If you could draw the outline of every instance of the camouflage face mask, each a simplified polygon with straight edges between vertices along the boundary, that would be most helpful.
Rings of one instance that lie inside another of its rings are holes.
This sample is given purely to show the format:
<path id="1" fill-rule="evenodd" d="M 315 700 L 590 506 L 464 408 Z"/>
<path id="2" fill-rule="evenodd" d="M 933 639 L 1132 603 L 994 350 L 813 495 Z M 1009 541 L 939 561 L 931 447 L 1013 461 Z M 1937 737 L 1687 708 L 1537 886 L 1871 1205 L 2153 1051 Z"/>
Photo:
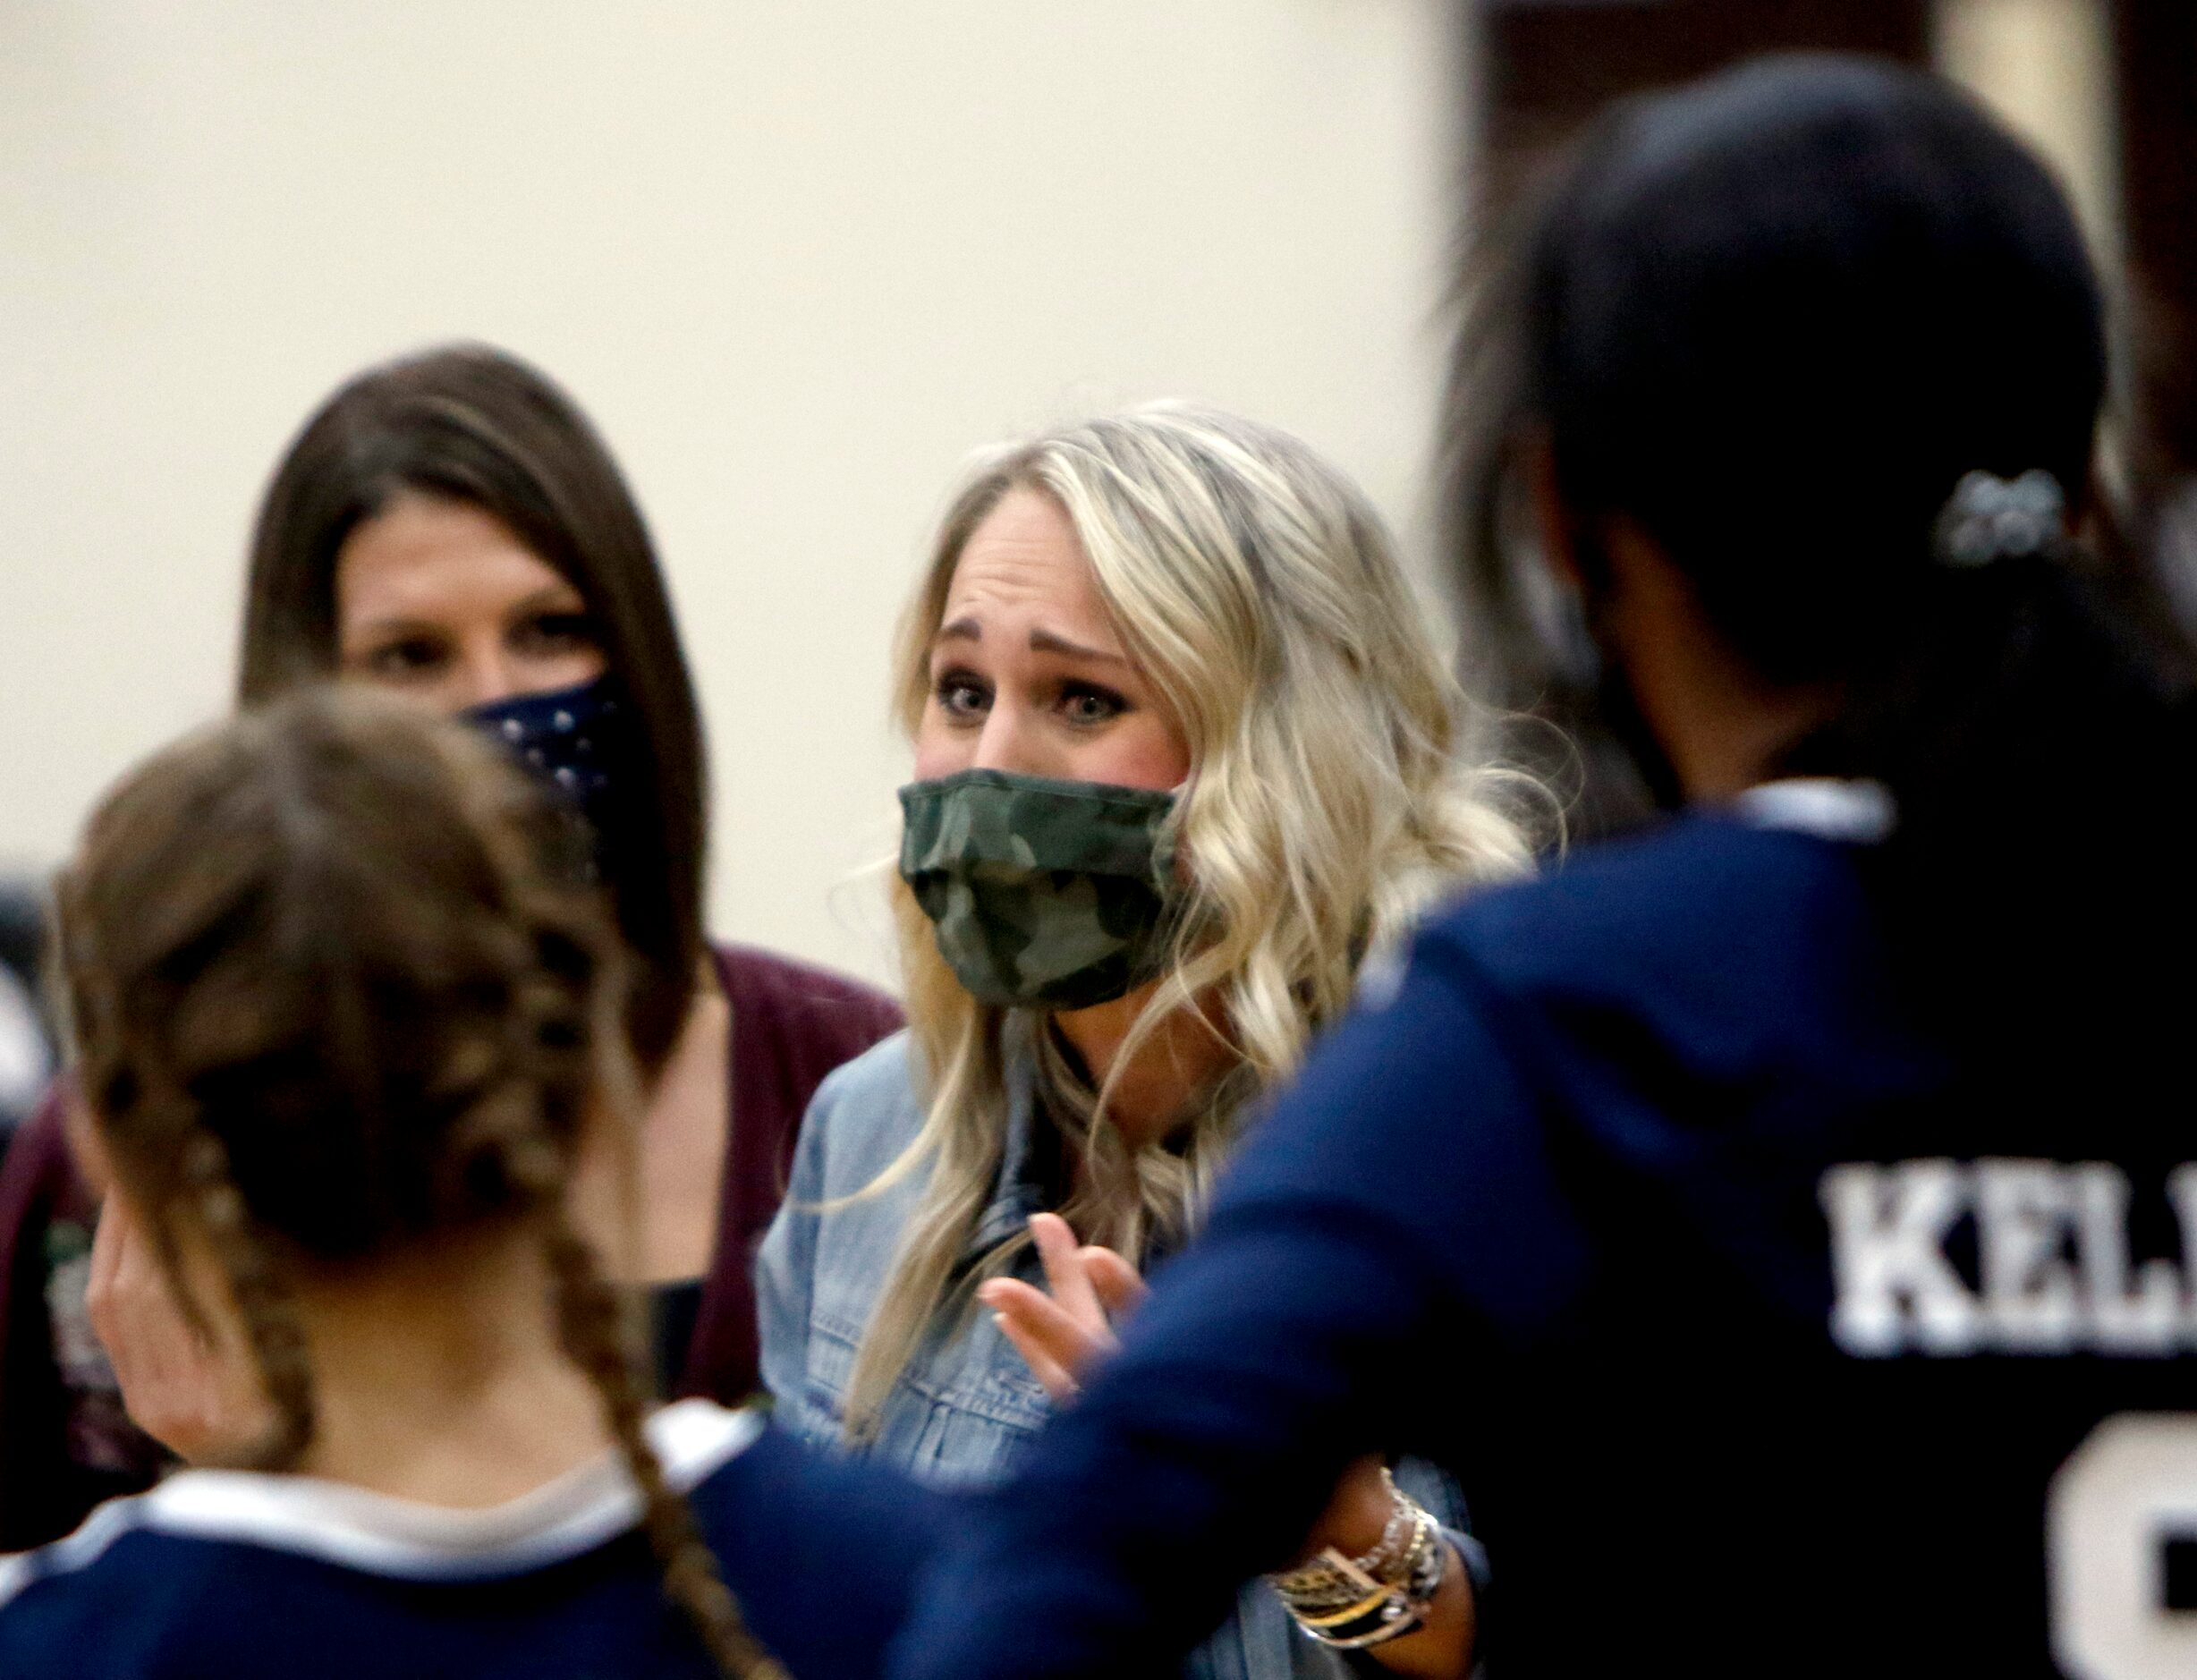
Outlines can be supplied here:
<path id="1" fill-rule="evenodd" d="M 969 991 L 985 1004 L 1076 1009 L 1118 997 L 1153 975 L 1164 963 L 1175 894 L 1170 849 L 1161 837 L 1175 802 L 1174 793 L 974 769 L 901 789 L 904 820 L 900 871 L 933 923 L 938 952 Z"/>

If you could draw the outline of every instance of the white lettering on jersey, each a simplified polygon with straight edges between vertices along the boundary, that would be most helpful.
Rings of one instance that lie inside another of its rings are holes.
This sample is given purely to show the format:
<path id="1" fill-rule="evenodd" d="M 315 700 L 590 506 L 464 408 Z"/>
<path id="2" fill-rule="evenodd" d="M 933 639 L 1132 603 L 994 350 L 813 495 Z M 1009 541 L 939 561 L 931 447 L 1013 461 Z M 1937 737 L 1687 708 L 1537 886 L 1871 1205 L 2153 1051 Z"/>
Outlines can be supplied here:
<path id="1" fill-rule="evenodd" d="M 1913 1352 L 1942 1356 L 1977 1353 L 2168 1354 L 2197 1343 L 2193 1278 L 2169 1259 L 2133 1261 L 2128 1232 L 2132 1189 L 2125 1171 L 2112 1164 L 1986 1158 L 1966 1163 L 1945 1159 L 1836 1166 L 1820 1182 L 1819 1197 L 1829 1224 L 1835 1299 L 1829 1324 L 1834 1339 L 1849 1353 L 1871 1358 Z M 2165 1189 L 2178 1219 L 2184 1266 L 2197 1254 L 2197 1163 L 2173 1172 Z M 1948 1240 L 1964 1226 L 1973 1230 L 1976 1284 L 1972 1289 L 1948 1250 Z"/>
<path id="2" fill-rule="evenodd" d="M 2072 1188 L 2055 1165 L 2040 1161 L 1982 1160 L 1972 1168 L 1985 1319 L 1994 1339 L 2006 1349 L 2030 1352 L 2063 1352 L 2072 1344 L 2077 1322 L 2077 1288 L 2074 1267 L 2065 1259 L 2066 1235 L 2073 1209 Z"/>
<path id="3" fill-rule="evenodd" d="M 2101 1421 L 2051 1479 L 2047 1494 L 2047 1557 L 2054 1653 L 2062 1670 L 2080 1680 L 2183 1680 L 2197 1671 L 2197 1619 L 2165 1602 L 2162 1551 L 2167 1542 L 2197 1532 L 2197 1414 L 2122 1413 Z"/>
<path id="4" fill-rule="evenodd" d="M 2176 1351 L 2186 1336 L 2197 1339 L 2197 1324 L 2191 1321 L 2190 1302 L 2176 1265 L 2161 1258 L 2146 1260 L 2135 1268 L 2132 1284 L 2127 1232 L 2131 1188 L 2119 1168 L 2099 1163 L 2073 1167 L 2078 1188 L 2077 1247 L 2088 1296 L 2093 1307 L 2092 1344 L 2101 1353 L 2165 1354 Z M 2184 1256 L 2197 1260 L 2197 1194 L 2176 1196 Z M 2188 1192 L 2197 1192 L 2197 1175 L 2185 1165 L 2172 1176 Z"/>
<path id="5" fill-rule="evenodd" d="M 1963 1210 L 1959 1166 L 1949 1160 L 1921 1160 L 1891 1166 L 1848 1165 L 1831 1167 L 1820 1182 L 1820 1195 L 1831 1223 L 1836 1301 L 1832 1316 L 1833 1336 L 1851 1353 L 1879 1356 L 1899 1352 L 1911 1336 L 1927 1351 L 1944 1353 L 1967 1353 L 1976 1341 L 1978 1310 L 1958 1273 L 1944 1259 L 1941 1244 Z"/>

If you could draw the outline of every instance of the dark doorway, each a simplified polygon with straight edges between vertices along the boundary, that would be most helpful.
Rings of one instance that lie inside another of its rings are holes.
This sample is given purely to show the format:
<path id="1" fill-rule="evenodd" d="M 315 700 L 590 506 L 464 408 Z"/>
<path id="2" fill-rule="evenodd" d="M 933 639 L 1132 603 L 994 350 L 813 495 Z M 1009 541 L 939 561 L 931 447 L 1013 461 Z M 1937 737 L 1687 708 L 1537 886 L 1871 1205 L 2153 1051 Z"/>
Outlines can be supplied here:
<path id="1" fill-rule="evenodd" d="M 1689 79 L 1744 56 L 1774 50 L 1814 49 L 1873 53 L 1919 65 L 1930 61 L 1929 0 L 1480 0 L 1483 135 L 1480 210 L 1499 212 L 1515 199 L 1572 136 L 1608 101 L 1633 92 Z"/>
<path id="2" fill-rule="evenodd" d="M 2136 391 L 2153 472 L 2181 478 L 2197 471 L 2197 6 L 2189 0 L 2118 0 L 2116 19 L 2122 140 L 2122 194 Z"/>

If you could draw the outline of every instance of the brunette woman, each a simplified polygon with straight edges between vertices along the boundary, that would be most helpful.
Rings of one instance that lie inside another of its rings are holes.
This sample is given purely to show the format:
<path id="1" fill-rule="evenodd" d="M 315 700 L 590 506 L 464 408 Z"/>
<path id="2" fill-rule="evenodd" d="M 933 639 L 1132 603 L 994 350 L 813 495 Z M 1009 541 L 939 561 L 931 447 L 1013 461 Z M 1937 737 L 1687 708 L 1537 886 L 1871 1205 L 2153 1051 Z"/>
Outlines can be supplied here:
<path id="1" fill-rule="evenodd" d="M 370 369 L 334 394 L 293 441 L 266 493 L 252 542 L 237 698 L 248 705 L 327 677 L 377 686 L 446 713 L 467 713 L 565 789 L 593 834 L 595 865 L 640 966 L 629 1021 L 649 1099 L 640 1142 L 641 1242 L 633 1277 L 655 1291 L 657 1368 L 666 1391 L 737 1400 L 756 1384 L 756 1337 L 749 1263 L 781 1193 L 799 1117 L 824 1074 L 892 1030 L 899 1017 L 888 999 L 844 980 L 759 950 L 708 945 L 704 935 L 706 763 L 694 693 L 647 527 L 604 443 L 569 397 L 539 371 L 495 349 L 461 345 Z M 56 1102 L 18 1139 L 0 1178 L 0 1548 L 26 1546 L 68 1531 L 98 1498 L 143 1487 L 161 1453 L 127 1417 L 85 1306 L 95 1197 L 70 1166 Z M 188 1457 L 208 1444 L 199 1397 L 149 1379 L 136 1384 L 137 1422 Z M 582 1200 L 601 1203 L 604 1187 L 583 1177 Z"/>
<path id="2" fill-rule="evenodd" d="M 629 1048 L 635 969 L 555 795 L 478 734 L 378 696 L 322 689 L 252 712 L 157 754 L 102 802 L 59 888 L 59 943 L 76 1043 L 86 1145 L 109 1179 L 98 1239 L 102 1268 L 141 1263 L 199 1328 L 211 1387 L 233 1396 L 220 1467 L 183 1470 L 148 1494 L 109 1503 L 69 1540 L 0 1565 L 0 1673 L 53 1680 L 256 1680 L 283 1676 L 613 1675 L 641 1680 L 870 1673 L 937 1518 L 931 1502 L 861 1467 L 817 1462 L 748 1413 L 691 1398 L 657 1411 L 629 1301 L 573 1220 L 573 1180 L 593 1160 L 630 1177 L 643 1085 Z M 611 1252 L 646 1241 L 607 1223 Z"/>

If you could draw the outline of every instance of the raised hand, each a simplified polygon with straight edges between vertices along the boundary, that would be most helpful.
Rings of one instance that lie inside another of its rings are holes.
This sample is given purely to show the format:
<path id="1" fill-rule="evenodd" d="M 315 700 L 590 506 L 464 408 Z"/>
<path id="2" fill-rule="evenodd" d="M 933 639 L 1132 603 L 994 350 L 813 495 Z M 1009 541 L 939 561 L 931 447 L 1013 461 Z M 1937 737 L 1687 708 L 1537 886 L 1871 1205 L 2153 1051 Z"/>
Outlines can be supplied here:
<path id="1" fill-rule="evenodd" d="M 977 1294 L 1057 1405 L 1071 1401 L 1098 1364 L 1118 1345 L 1114 1328 L 1145 1295 L 1148 1289 L 1135 1266 L 1110 1248 L 1077 1244 L 1072 1228 L 1057 1215 L 1041 1212 L 1028 1222 L 1051 1293 L 1015 1279 L 992 1279 L 979 1286 Z M 1470 1671 L 1476 1636 L 1474 1599 L 1464 1569 L 1452 1550 L 1440 1587 L 1420 1632 L 1374 1648 L 1368 1655 L 1382 1668 L 1435 1680 L 1455 1680 Z M 1299 1565 L 1330 1547 L 1348 1557 L 1364 1552 L 1379 1541 L 1395 1506 L 1378 1456 L 1365 1456 L 1344 1468 L 1328 1506 L 1294 1554 Z"/>
<path id="2" fill-rule="evenodd" d="M 978 1299 L 993 1311 L 1001 1328 L 1057 1404 L 1072 1399 L 1095 1364 L 1117 1345 L 1113 1326 L 1142 1299 L 1147 1289 L 1135 1266 L 1114 1250 L 1096 1245 L 1079 1246 L 1068 1224 L 1056 1214 L 1039 1213 L 1028 1222 L 1052 1293 L 1014 1279 L 992 1279 L 978 1288 Z"/>

